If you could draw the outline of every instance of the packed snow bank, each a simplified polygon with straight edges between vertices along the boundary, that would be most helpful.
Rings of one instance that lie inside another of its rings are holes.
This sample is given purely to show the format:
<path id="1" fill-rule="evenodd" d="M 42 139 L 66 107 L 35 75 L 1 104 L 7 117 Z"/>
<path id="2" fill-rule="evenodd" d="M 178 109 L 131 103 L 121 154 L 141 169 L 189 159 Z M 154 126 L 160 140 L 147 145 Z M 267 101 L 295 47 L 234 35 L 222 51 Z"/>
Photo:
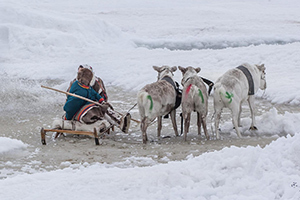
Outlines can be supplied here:
<path id="1" fill-rule="evenodd" d="M 16 139 L 12 139 L 5 137 L 0 137 L 0 153 L 3 153 L 8 152 L 13 150 L 18 149 L 26 148 L 28 146 L 25 144 L 21 141 Z"/>
<path id="2" fill-rule="evenodd" d="M 53 12 L 41 12 L 41 10 L 27 6 L 23 9 L 19 9 L 18 6 L 7 3 L 5 7 L 0 7 L 0 18 L 2 23 L 0 27 L 0 44 L 5 43 L 6 51 L 10 52 L 10 56 L 8 55 L 4 61 L 30 61 L 37 60 L 42 61 L 46 59 L 59 59 L 67 57 L 71 59 L 70 56 L 84 54 L 91 54 L 96 55 L 97 50 L 107 47 L 120 46 L 124 47 L 132 45 L 119 28 L 102 20 L 98 17 L 85 14 Z"/>
<path id="3" fill-rule="evenodd" d="M 251 118 L 249 117 L 241 118 L 241 123 L 242 127 L 240 127 L 243 137 L 250 136 L 254 134 L 261 137 L 265 136 L 269 137 L 272 136 L 279 137 L 289 135 L 295 135 L 300 129 L 300 123 L 299 125 L 300 117 L 300 113 L 295 113 L 287 112 L 280 114 L 276 108 L 272 108 L 267 112 L 263 113 L 261 116 L 256 116 L 256 119 L 258 130 L 254 131 L 248 130 L 251 125 Z M 232 121 L 227 121 L 221 125 L 222 132 L 221 136 L 225 134 L 230 134 L 230 136 L 237 137 L 236 131 L 232 127 Z"/>
<path id="4" fill-rule="evenodd" d="M 144 47 L 150 49 L 155 49 L 162 48 L 160 49 L 179 50 L 183 50 L 183 51 L 195 49 L 223 49 L 231 47 L 231 48 L 251 46 L 252 45 L 256 46 L 264 44 L 269 45 L 283 45 L 291 43 L 300 42 L 300 38 L 297 39 L 293 38 L 284 39 L 280 38 L 261 37 L 263 36 L 247 38 L 243 37 L 239 37 L 231 38 L 233 37 L 224 38 L 220 38 L 220 36 L 214 37 L 203 37 L 197 36 L 199 37 L 188 37 L 188 39 L 185 38 L 184 40 L 180 39 L 174 40 L 167 39 L 149 40 L 134 40 L 137 47 Z"/>
<path id="5" fill-rule="evenodd" d="M 300 104 L 300 97 L 298 79 L 300 71 L 299 65 L 300 39 L 298 21 L 299 15 L 298 2 L 294 0 L 282 2 L 277 0 L 267 1 L 228 1 L 163 1 L 147 1 L 139 2 L 126 0 L 121 2 L 112 1 L 108 2 L 92 0 L 82 1 L 43 1 L 35 2 L 20 0 L 15 3 L 6 0 L 0 8 L 0 54 L 1 68 L 0 75 L 11 77 L 39 80 L 44 79 L 60 79 L 65 82 L 57 85 L 58 89 L 65 89 L 69 81 L 75 77 L 77 67 L 81 64 L 87 63 L 91 65 L 98 76 L 102 77 L 106 84 L 116 85 L 127 89 L 136 91 L 145 85 L 156 80 L 156 74 L 152 68 L 153 65 L 165 65 L 201 67 L 200 75 L 215 81 L 220 76 L 227 70 L 246 62 L 253 64 L 265 63 L 267 70 L 267 88 L 265 98 L 275 103 L 288 103 L 294 105 Z M 180 82 L 181 72 L 175 72 L 176 81 Z M 169 51 L 177 49 L 186 51 Z M 42 88 L 38 92 L 43 93 Z"/>
<path id="6" fill-rule="evenodd" d="M 160 164 L 149 167 L 119 168 L 112 165 L 100 164 L 85 167 L 83 166 L 79 169 L 73 171 L 72 167 L 62 170 L 44 173 L 38 173 L 31 175 L 21 175 L 0 181 L 1 193 L 1 198 L 7 200 L 20 198 L 25 199 L 36 199 L 41 198 L 45 200 L 50 199 L 117 199 L 226 199 L 230 200 L 235 199 L 258 199 L 262 200 L 277 199 L 295 199 L 300 198 L 300 192 L 299 188 L 300 182 L 300 145 L 300 134 L 296 134 L 294 137 L 280 138 L 263 149 L 259 147 L 252 147 L 240 148 L 234 147 L 226 148 L 218 152 L 210 152 L 194 158 L 191 155 L 186 161 L 178 162 L 171 162 L 167 164 Z"/>

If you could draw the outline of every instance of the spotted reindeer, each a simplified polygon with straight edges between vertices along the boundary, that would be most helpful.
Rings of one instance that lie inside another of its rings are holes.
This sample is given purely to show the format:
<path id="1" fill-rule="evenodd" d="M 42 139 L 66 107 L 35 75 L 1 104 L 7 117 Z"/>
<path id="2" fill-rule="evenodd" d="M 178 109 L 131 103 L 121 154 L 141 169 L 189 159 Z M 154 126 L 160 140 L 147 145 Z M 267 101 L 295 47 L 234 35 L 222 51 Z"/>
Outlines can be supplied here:
<path id="1" fill-rule="evenodd" d="M 215 82 L 214 93 L 215 126 L 216 136 L 218 140 L 220 138 L 219 133 L 219 123 L 221 115 L 222 110 L 225 106 L 230 109 L 232 114 L 232 121 L 238 136 L 241 137 L 241 134 L 239 130 L 241 113 L 242 109 L 242 102 L 247 100 L 250 108 L 252 121 L 250 129 L 256 130 L 254 112 L 254 95 L 258 89 L 265 90 L 266 88 L 265 68 L 264 64 L 260 65 L 251 65 L 246 63 L 236 68 L 232 69 L 228 71 Z"/>
<path id="2" fill-rule="evenodd" d="M 186 68 L 178 66 L 179 69 L 182 73 L 183 77 L 181 83 L 183 87 L 182 100 L 181 104 L 182 108 L 182 116 L 184 120 L 184 139 L 186 142 L 187 134 L 189 130 L 191 115 L 193 111 L 197 112 L 197 117 L 198 135 L 202 134 L 201 133 L 201 125 L 203 125 L 203 128 L 206 138 L 209 139 L 209 136 L 207 130 L 207 126 L 206 119 L 208 111 L 208 95 L 206 87 L 202 79 L 197 74 L 202 70 L 198 67 L 199 68 L 188 67 Z"/>
<path id="3" fill-rule="evenodd" d="M 148 140 L 146 131 L 151 122 L 157 117 L 157 135 L 159 138 L 161 134 L 162 124 L 162 117 L 170 113 L 174 131 L 176 136 L 178 136 L 178 133 L 176 121 L 176 111 L 175 107 L 176 103 L 176 96 L 175 83 L 173 79 L 173 74 L 177 69 L 177 67 L 162 66 L 162 67 L 153 66 L 154 70 L 158 71 L 158 78 L 157 82 L 152 83 L 145 86 L 138 92 L 137 98 L 137 102 L 140 115 L 141 119 L 141 129 L 143 136 L 143 141 L 144 145 Z"/>

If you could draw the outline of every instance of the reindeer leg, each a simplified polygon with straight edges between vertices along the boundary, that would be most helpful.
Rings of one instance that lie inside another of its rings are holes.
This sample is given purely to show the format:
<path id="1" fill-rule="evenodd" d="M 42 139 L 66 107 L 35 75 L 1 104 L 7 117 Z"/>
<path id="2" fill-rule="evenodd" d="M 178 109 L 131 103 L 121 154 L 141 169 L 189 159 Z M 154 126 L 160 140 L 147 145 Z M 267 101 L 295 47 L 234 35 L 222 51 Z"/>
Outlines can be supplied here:
<path id="1" fill-rule="evenodd" d="M 201 126 L 202 120 L 201 116 L 199 112 L 197 112 L 197 123 L 198 131 L 198 135 L 201 135 Z"/>
<path id="2" fill-rule="evenodd" d="M 252 95 L 250 95 L 248 99 L 248 102 L 250 109 L 252 121 L 250 129 L 253 130 L 257 130 L 257 126 L 256 128 L 255 123 L 254 108 L 254 96 Z"/>
<path id="3" fill-rule="evenodd" d="M 239 108 L 233 108 L 231 109 L 232 115 L 232 121 L 237 133 L 238 137 L 242 138 L 241 137 L 241 134 L 239 130 L 238 123 L 238 118 Z"/>
<path id="4" fill-rule="evenodd" d="M 219 139 L 220 139 L 219 130 L 219 126 L 221 115 L 222 109 L 218 108 L 215 108 L 215 115 L 214 113 L 215 117 L 215 124 L 216 138 Z"/>
<path id="5" fill-rule="evenodd" d="M 206 117 L 203 117 L 201 118 L 204 132 L 207 140 L 211 139 L 210 138 L 209 134 L 208 136 L 207 126 Z"/>
<path id="6" fill-rule="evenodd" d="M 160 117 L 157 117 L 157 137 L 159 138 L 161 136 L 162 122 L 162 116 L 158 116 Z"/>
<path id="7" fill-rule="evenodd" d="M 143 136 L 143 143 L 146 144 L 148 140 L 147 137 L 147 133 L 146 132 L 148 124 L 147 123 L 147 119 L 148 118 L 144 117 L 141 122 L 141 126 L 140 124 L 141 128 L 141 129 Z"/>
<path id="8" fill-rule="evenodd" d="M 177 127 L 176 118 L 176 110 L 172 110 L 170 114 L 173 127 L 174 131 L 175 131 L 175 135 L 178 136 L 179 136 Z"/>
<path id="9" fill-rule="evenodd" d="M 183 133 L 183 114 L 181 112 L 180 116 L 181 120 L 181 132 L 180 137 Z"/>
<path id="10" fill-rule="evenodd" d="M 187 134 L 189 132 L 190 124 L 191 117 L 191 113 L 187 115 L 188 117 L 188 121 L 187 124 L 188 122 L 187 127 Z"/>
<path id="11" fill-rule="evenodd" d="M 242 107 L 242 103 L 241 101 L 240 105 L 238 117 L 238 126 L 241 127 L 241 117 Z"/>
<path id="12" fill-rule="evenodd" d="M 185 128 L 184 135 L 184 140 L 185 142 L 187 138 L 187 134 L 189 130 L 190 122 L 191 113 L 187 113 L 189 114 L 186 114 L 185 119 L 184 130 Z"/>

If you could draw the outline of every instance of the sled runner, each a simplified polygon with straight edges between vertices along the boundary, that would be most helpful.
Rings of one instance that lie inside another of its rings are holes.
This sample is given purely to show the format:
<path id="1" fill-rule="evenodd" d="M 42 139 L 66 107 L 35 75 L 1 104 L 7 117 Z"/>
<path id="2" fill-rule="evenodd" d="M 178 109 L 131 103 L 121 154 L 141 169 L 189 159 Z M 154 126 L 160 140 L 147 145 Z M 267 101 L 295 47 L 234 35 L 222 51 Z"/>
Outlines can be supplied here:
<path id="1" fill-rule="evenodd" d="M 105 133 L 109 134 L 110 132 L 111 125 L 105 120 L 100 120 L 92 124 L 85 124 L 79 122 L 79 121 L 59 119 L 58 120 L 54 120 L 53 125 L 54 129 L 46 129 L 42 128 L 41 131 L 41 141 L 43 145 L 46 145 L 46 133 L 49 132 L 56 132 L 55 136 L 54 137 L 55 139 L 60 135 L 63 133 L 79 135 L 85 135 L 90 136 L 95 138 L 95 144 L 98 145 L 100 144 L 98 139 L 103 137 Z"/>

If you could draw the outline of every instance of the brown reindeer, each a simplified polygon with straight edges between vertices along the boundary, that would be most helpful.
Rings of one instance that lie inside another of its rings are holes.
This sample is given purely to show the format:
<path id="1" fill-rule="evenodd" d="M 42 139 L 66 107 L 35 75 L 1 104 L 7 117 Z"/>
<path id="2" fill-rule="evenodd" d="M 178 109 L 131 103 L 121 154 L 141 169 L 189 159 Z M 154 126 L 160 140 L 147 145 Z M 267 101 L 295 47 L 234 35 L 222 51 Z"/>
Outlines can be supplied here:
<path id="1" fill-rule="evenodd" d="M 201 134 L 201 125 L 203 125 L 204 132 L 208 140 L 209 136 L 207 132 L 207 128 L 206 119 L 208 111 L 208 95 L 207 90 L 202 79 L 197 74 L 202 69 L 198 68 L 189 67 L 185 68 L 179 66 L 178 68 L 182 73 L 183 77 L 181 83 L 183 85 L 182 102 L 181 101 L 182 109 L 182 116 L 184 120 L 184 139 L 186 142 L 187 134 L 189 131 L 191 112 L 195 111 L 197 114 L 198 136 Z"/>
<path id="2" fill-rule="evenodd" d="M 144 145 L 148 140 L 146 131 L 150 123 L 157 117 L 158 124 L 157 129 L 157 136 L 160 137 L 162 126 L 162 116 L 170 113 L 174 131 L 176 136 L 178 136 L 178 133 L 176 121 L 176 109 L 175 111 L 176 96 L 175 83 L 173 79 L 173 72 L 177 70 L 177 67 L 162 66 L 162 67 L 153 66 L 154 70 L 158 71 L 158 81 L 147 85 L 142 88 L 138 93 L 137 98 L 138 96 L 137 104 L 138 102 L 138 107 L 141 118 L 141 129 L 143 136 L 143 141 Z"/>

